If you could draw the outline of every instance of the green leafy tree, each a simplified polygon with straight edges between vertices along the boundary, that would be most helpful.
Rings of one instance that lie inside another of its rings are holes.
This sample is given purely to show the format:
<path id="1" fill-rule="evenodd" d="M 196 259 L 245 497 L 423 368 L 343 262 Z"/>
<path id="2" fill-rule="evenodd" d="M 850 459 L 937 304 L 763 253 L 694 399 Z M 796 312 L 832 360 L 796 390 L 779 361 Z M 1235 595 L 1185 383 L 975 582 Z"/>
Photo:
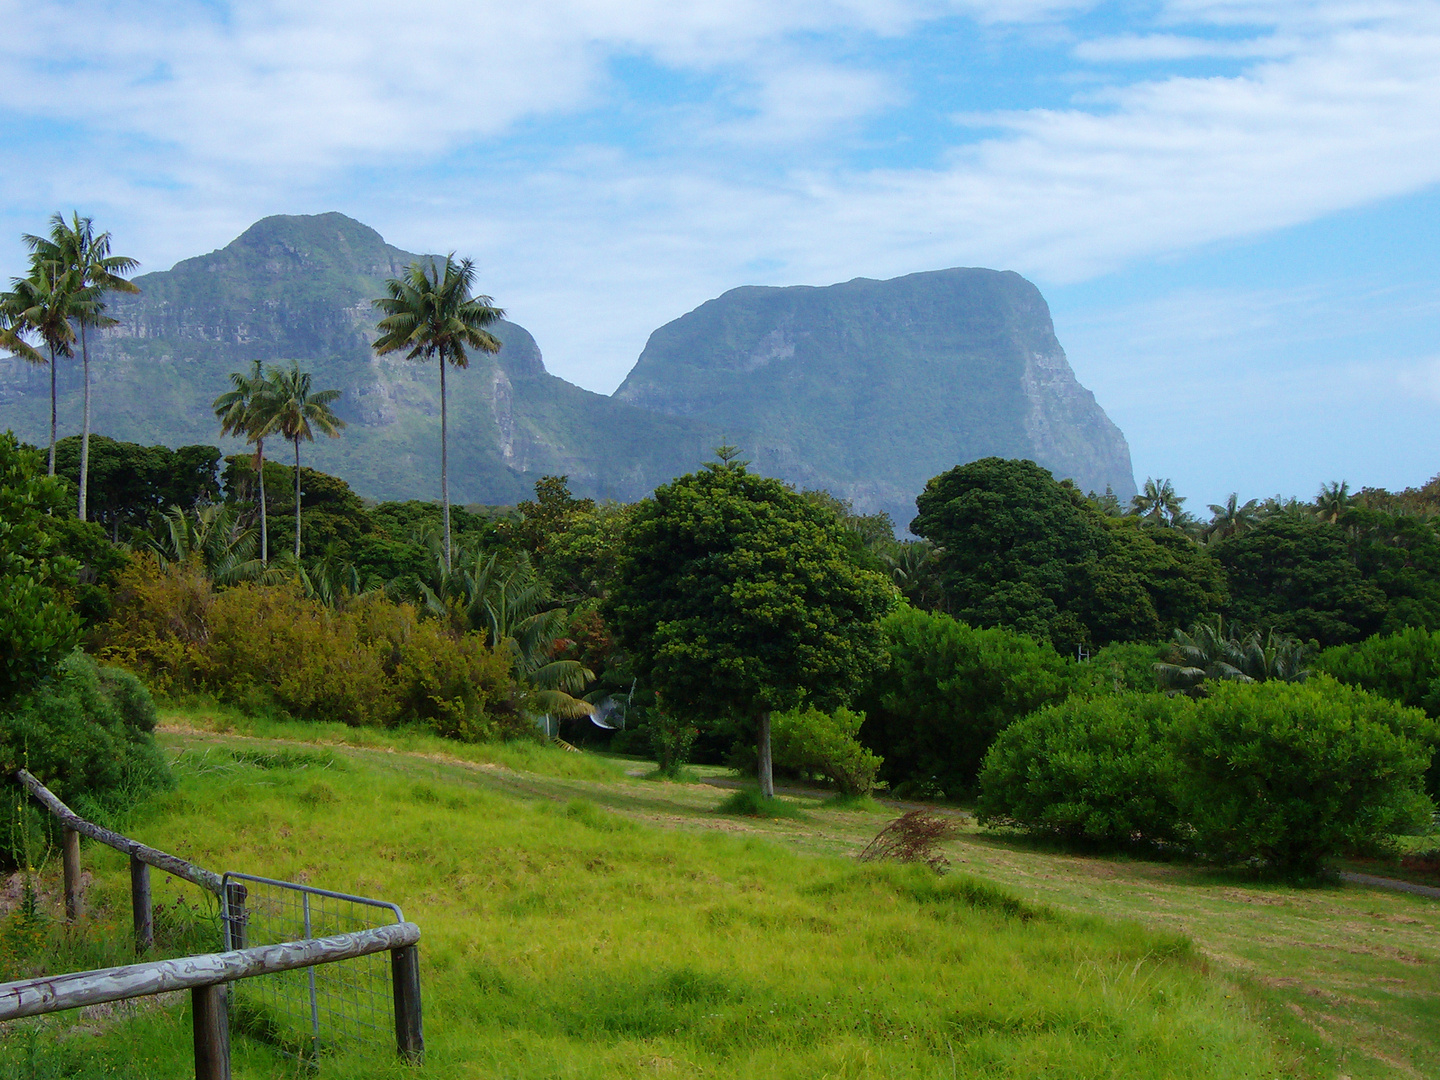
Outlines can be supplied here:
<path id="1" fill-rule="evenodd" d="M 22 237 L 36 261 L 58 268 L 69 274 L 77 293 L 88 301 L 72 316 L 79 329 L 83 371 L 83 427 L 78 500 L 78 518 L 87 521 L 90 434 L 91 430 L 91 389 L 87 329 L 116 325 L 116 321 L 104 314 L 104 294 L 110 292 L 139 293 L 139 288 L 124 277 L 140 265 L 136 259 L 111 254 L 111 235 L 107 232 L 96 235 L 92 219 L 74 212 L 68 224 L 60 213 L 52 215 L 48 237 L 28 235 Z"/>
<path id="2" fill-rule="evenodd" d="M 257 478 L 260 525 L 260 556 L 262 564 L 269 565 L 268 520 L 265 475 L 264 439 L 272 424 L 274 409 L 273 388 L 263 373 L 261 361 L 256 360 L 250 373 L 234 372 L 228 377 L 232 388 L 215 399 L 211 407 L 221 424 L 221 435 L 242 435 L 256 447 L 253 467 Z"/>
<path id="3" fill-rule="evenodd" d="M 270 367 L 267 377 L 267 388 L 261 396 L 267 416 L 265 428 L 282 436 L 293 443 L 295 456 L 294 475 L 294 557 L 298 562 L 301 552 L 301 533 L 302 529 L 300 445 L 302 441 L 313 441 L 316 430 L 332 438 L 337 437 L 346 424 L 331 411 L 330 405 L 342 395 L 340 390 L 313 390 L 311 373 L 301 371 L 297 362 L 290 370 Z"/>
<path id="4" fill-rule="evenodd" d="M 1136 517 L 1110 518 L 1068 483 L 1059 482 L 1034 462 L 988 458 L 955 468 L 931 480 L 916 501 L 919 512 L 910 529 L 938 546 L 936 560 L 950 613 L 974 626 L 1004 626 L 1050 641 L 1062 651 L 1128 640 L 1155 640 L 1219 606 L 1225 599 L 1224 579 L 1214 561 L 1179 529 L 1141 527 Z"/>
<path id="5" fill-rule="evenodd" d="M 855 565 L 835 514 L 806 500 L 780 481 L 752 474 L 727 451 L 719 462 L 662 486 L 633 509 L 615 583 L 603 610 L 619 642 L 631 655 L 636 675 L 659 693 L 661 709 L 682 719 L 707 722 L 719 717 L 745 720 L 757 730 L 760 788 L 765 797 L 773 796 L 770 714 L 809 703 L 823 709 L 841 705 L 885 661 L 879 622 L 892 603 L 893 591 L 882 575 Z"/>
<path id="6" fill-rule="evenodd" d="M 1333 481 L 1322 485 L 1316 497 L 1314 505 L 1316 516 L 1322 521 L 1332 524 L 1338 523 L 1352 504 L 1353 498 L 1349 490 L 1348 483 L 1343 481 Z"/>
<path id="7" fill-rule="evenodd" d="M 413 262 L 401 278 L 386 281 L 387 295 L 372 302 L 385 316 L 376 324 L 379 335 L 372 346 L 379 356 L 402 351 L 408 360 L 439 360 L 441 409 L 441 492 L 444 526 L 444 547 L 447 571 L 451 562 L 451 525 L 448 492 L 448 422 L 446 384 L 446 365 L 464 369 L 469 365 L 468 348 L 494 354 L 502 344 L 484 328 L 503 318 L 503 310 L 494 306 L 490 296 L 471 296 L 475 273 L 471 259 L 454 262 L 453 252 L 441 263 L 432 260 Z"/>
<path id="8" fill-rule="evenodd" d="M 994 738 L 1017 719 L 1043 706 L 1063 699 L 1070 690 L 1071 676 L 1067 662 L 1049 644 L 1004 628 L 977 629 L 946 615 L 902 606 L 884 618 L 882 628 L 889 660 L 857 697 L 856 706 L 866 714 L 861 740 L 885 759 L 882 774 L 895 788 L 903 784 L 956 795 L 972 790 L 980 764 Z"/>
<path id="9" fill-rule="evenodd" d="M 43 681 L 76 646 L 80 621 L 63 601 L 59 590 L 74 576 L 75 564 L 59 554 L 53 521 L 65 512 L 65 488 L 54 478 L 40 478 L 37 456 L 19 444 L 12 432 L 0 433 L 0 704 Z"/>
<path id="10" fill-rule="evenodd" d="M 1367 581 L 1353 562 L 1342 530 L 1337 526 L 1281 514 L 1269 517 L 1250 531 L 1213 544 L 1209 549 L 1226 571 L 1230 593 L 1228 616 L 1234 622 L 1252 626 L 1272 627 L 1288 635 L 1326 645 L 1358 640 L 1379 629 L 1386 612 L 1386 596 L 1374 583 Z"/>

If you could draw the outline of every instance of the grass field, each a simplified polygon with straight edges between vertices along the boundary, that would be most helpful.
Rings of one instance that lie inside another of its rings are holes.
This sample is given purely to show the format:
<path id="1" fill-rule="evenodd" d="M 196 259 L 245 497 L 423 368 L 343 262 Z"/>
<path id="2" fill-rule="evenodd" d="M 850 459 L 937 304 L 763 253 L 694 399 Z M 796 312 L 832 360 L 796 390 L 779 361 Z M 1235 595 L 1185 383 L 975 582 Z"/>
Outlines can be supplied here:
<path id="1" fill-rule="evenodd" d="M 1299 889 L 1217 876 L 1192 867 L 1055 853 L 967 826 L 946 848 L 956 871 L 942 879 L 921 868 L 857 864 L 852 857 L 894 811 L 826 805 L 822 796 L 794 798 L 800 818 L 769 820 L 716 815 L 728 793 L 706 784 L 640 780 L 640 765 L 536 747 L 461 747 L 431 739 L 272 723 L 192 710 L 167 716 L 161 738 L 181 781 L 176 791 L 148 802 L 126 823 L 130 834 L 217 870 L 240 870 L 392 899 L 421 927 L 428 1061 L 418 1072 L 382 1058 L 342 1054 L 321 1063 L 321 1077 L 466 1077 L 1340 1077 L 1440 1076 L 1440 905 L 1420 898 L 1350 887 Z M 10 1024 L 0 1031 L 0 1073 L 7 1077 L 180 1077 L 190 1072 L 188 1007 L 180 999 Z M 92 916 L 82 934 L 12 912 L 0 937 L 3 978 L 125 961 L 128 902 L 123 858 L 87 844 Z M 179 954 L 213 931 L 191 887 L 157 878 L 156 902 L 167 905 L 164 948 Z M 266 1042 L 242 1036 L 234 1043 L 237 1078 L 295 1076 L 298 1068 Z"/>

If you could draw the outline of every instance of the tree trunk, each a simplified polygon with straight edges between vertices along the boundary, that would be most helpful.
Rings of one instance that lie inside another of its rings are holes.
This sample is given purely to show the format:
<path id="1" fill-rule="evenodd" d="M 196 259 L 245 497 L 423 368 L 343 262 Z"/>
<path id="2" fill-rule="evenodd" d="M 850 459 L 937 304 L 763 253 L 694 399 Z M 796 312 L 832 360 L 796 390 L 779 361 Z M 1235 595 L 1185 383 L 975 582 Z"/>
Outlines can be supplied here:
<path id="1" fill-rule="evenodd" d="M 261 518 L 261 546 L 262 566 L 268 566 L 268 528 L 266 494 L 263 473 L 264 460 L 263 453 L 263 438 L 257 440 L 257 456 L 259 464 L 258 474 L 260 514 Z"/>
<path id="2" fill-rule="evenodd" d="M 294 555 L 298 563 L 301 550 L 301 489 L 300 466 L 300 439 L 298 434 L 294 441 L 295 450 L 295 536 Z"/>
<path id="3" fill-rule="evenodd" d="M 761 795 L 765 798 L 774 798 L 774 793 L 771 746 L 771 713 L 767 710 L 760 713 L 759 720 L 758 753 L 758 775 Z"/>
<path id="4" fill-rule="evenodd" d="M 91 397 L 86 334 L 86 325 L 82 321 L 80 328 L 84 377 L 82 450 L 80 468 L 78 514 L 79 520 L 83 522 L 87 520 L 88 467 L 91 421 Z"/>
<path id="5" fill-rule="evenodd" d="M 442 502 L 445 569 L 448 576 L 451 571 L 452 566 L 451 545 L 451 523 L 448 493 L 447 421 L 446 381 L 445 359 L 442 353 L 440 360 L 441 405 L 442 421 Z"/>
<path id="6" fill-rule="evenodd" d="M 56 468 L 55 464 L 56 450 L 57 418 L 56 354 L 52 345 L 49 349 L 50 359 L 50 390 L 51 412 L 50 437 L 48 464 L 48 475 L 54 477 Z"/>

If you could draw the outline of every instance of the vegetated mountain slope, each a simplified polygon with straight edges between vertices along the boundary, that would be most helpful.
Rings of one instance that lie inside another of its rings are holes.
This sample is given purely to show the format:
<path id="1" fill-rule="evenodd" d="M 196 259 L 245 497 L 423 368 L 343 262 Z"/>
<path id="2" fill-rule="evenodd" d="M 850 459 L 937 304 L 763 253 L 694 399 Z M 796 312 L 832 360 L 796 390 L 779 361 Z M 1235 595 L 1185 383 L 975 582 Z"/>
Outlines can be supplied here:
<path id="1" fill-rule="evenodd" d="M 344 476 L 360 493 L 377 498 L 438 498 L 439 448 L 438 364 L 375 357 L 370 348 L 377 316 L 370 302 L 418 256 L 388 245 L 376 231 L 339 213 L 265 218 L 225 248 L 137 278 L 142 294 L 110 297 L 110 313 L 121 321 L 92 348 L 94 430 L 120 439 L 173 445 L 217 441 L 217 426 L 209 405 L 227 387 L 227 375 L 258 359 L 270 364 L 298 360 L 315 374 L 316 386 L 343 390 L 336 412 L 350 425 L 339 440 L 322 439 L 304 450 L 306 464 Z M 696 466 L 716 442 L 704 424 L 646 412 L 549 375 L 533 337 L 520 326 L 506 322 L 492 328 L 504 347 L 495 357 L 473 354 L 470 369 L 449 376 L 451 492 L 456 501 L 507 503 L 529 495 L 534 478 L 567 472 L 581 494 L 636 499 L 655 485 Z M 0 422 L 34 443 L 48 442 L 48 372 L 9 358 L 0 359 Z M 78 359 L 60 361 L 61 435 L 80 430 L 80 365 Z M 283 458 L 285 447 L 271 444 L 270 452 Z"/>
<path id="2" fill-rule="evenodd" d="M 1087 491 L 1111 487 L 1122 500 L 1136 493 L 1129 452 L 1123 435 L 1074 375 L 1055 336 L 1048 307 L 1036 287 L 1013 272 L 963 268 L 915 274 L 887 281 L 860 279 L 827 287 L 737 288 L 657 330 L 615 397 L 637 406 L 710 422 L 741 447 L 758 468 L 802 486 L 826 488 L 866 511 L 887 510 L 902 528 L 914 514 L 914 500 L 927 479 L 953 466 L 989 455 L 1032 459 Z"/>

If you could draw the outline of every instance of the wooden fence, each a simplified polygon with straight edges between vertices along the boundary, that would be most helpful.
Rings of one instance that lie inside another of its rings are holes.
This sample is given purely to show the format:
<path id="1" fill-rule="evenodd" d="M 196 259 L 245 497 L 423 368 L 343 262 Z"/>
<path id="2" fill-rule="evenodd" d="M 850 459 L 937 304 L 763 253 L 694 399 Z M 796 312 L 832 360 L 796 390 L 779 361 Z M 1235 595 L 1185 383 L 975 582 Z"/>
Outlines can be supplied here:
<path id="1" fill-rule="evenodd" d="M 423 1035 L 418 960 L 419 927 L 405 921 L 345 934 L 246 948 L 236 937 L 234 919 L 227 919 L 226 941 L 229 951 L 0 984 L 0 1021 L 186 989 L 192 993 L 196 1080 L 230 1080 L 230 1058 L 226 985 L 232 981 L 341 961 L 389 950 L 397 1051 L 414 1062 L 423 1059 Z M 151 867 L 195 884 L 220 898 L 224 911 L 244 903 L 244 886 L 227 882 L 218 874 L 83 819 L 23 768 L 13 777 L 64 826 L 62 854 L 66 916 L 73 922 L 84 914 L 78 840 L 82 834 L 130 856 L 131 901 L 137 954 L 154 946 L 153 911 L 149 874 Z"/>

